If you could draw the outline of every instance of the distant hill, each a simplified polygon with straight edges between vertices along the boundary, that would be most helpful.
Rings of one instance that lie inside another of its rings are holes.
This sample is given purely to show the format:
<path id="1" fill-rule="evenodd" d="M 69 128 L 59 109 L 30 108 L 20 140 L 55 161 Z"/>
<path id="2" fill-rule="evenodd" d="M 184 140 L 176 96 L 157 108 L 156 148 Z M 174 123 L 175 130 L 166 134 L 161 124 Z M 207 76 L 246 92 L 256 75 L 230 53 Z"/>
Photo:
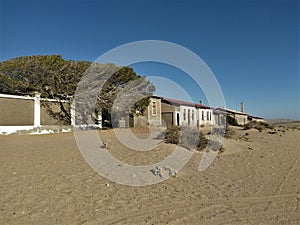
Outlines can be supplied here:
<path id="1" fill-rule="evenodd" d="M 300 129 L 300 122 L 299 120 L 285 119 L 266 119 L 266 121 L 270 124 L 274 126 L 281 126 L 289 128 L 296 128 Z"/>

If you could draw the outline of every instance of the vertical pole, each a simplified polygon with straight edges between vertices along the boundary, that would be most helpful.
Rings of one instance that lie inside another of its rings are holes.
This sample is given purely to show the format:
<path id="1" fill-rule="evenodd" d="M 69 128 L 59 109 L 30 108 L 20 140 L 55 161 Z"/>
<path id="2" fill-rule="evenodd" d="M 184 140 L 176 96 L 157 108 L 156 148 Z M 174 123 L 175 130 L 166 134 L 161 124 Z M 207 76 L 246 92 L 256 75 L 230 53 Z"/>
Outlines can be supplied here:
<path id="1" fill-rule="evenodd" d="M 97 117 L 98 122 L 98 126 L 101 130 L 102 128 L 102 110 L 101 108 L 101 112 L 99 115 L 99 111 Z"/>
<path id="2" fill-rule="evenodd" d="M 70 108 L 71 112 L 70 110 L 71 118 L 71 125 L 74 126 L 76 125 L 75 109 L 75 101 L 76 100 L 72 99 L 71 104 L 71 110 Z"/>
<path id="3" fill-rule="evenodd" d="M 34 98 L 34 127 L 39 127 L 40 125 L 40 114 L 41 116 L 40 109 L 40 96 L 41 94 L 36 92 Z"/>
<path id="4" fill-rule="evenodd" d="M 159 107 L 157 107 L 159 110 L 159 115 L 160 119 L 159 126 L 163 125 L 162 124 L 162 110 L 161 99 L 159 99 L 158 104 L 159 102 Z"/>

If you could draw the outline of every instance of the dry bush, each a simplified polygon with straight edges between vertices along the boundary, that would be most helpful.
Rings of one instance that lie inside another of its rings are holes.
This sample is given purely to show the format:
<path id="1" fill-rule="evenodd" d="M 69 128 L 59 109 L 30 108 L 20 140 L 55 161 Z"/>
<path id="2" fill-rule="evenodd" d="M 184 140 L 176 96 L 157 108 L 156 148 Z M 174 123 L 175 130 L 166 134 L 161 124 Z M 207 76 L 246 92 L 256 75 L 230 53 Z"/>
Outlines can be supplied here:
<path id="1" fill-rule="evenodd" d="M 229 126 L 226 126 L 224 138 L 228 138 L 229 139 L 230 138 L 234 138 L 236 135 L 236 131 Z"/>
<path id="2" fill-rule="evenodd" d="M 208 140 L 205 135 L 201 130 L 199 133 L 199 138 L 197 144 L 197 150 L 204 150 L 206 147 L 208 143 Z"/>
<path id="3" fill-rule="evenodd" d="M 164 138 L 166 143 L 178 144 L 183 147 L 190 149 L 194 149 L 195 148 L 199 150 L 201 150 L 205 149 L 208 143 L 208 140 L 205 135 L 202 131 L 199 132 L 197 128 L 188 127 L 182 126 L 184 127 L 174 127 L 168 128 L 166 132 L 165 131 L 165 136 Z"/>
<path id="4" fill-rule="evenodd" d="M 236 119 L 230 116 L 227 116 L 226 119 L 228 125 L 237 126 L 241 126 L 237 123 Z"/>
<path id="5" fill-rule="evenodd" d="M 174 144 L 178 144 L 179 142 L 181 130 L 182 129 L 178 126 L 173 126 L 175 127 L 171 127 L 166 130 L 164 134 L 161 135 L 164 135 L 165 142 L 168 143 Z"/>
<path id="6" fill-rule="evenodd" d="M 261 131 L 265 129 L 273 129 L 273 127 L 267 123 L 264 122 L 260 122 L 252 121 L 244 125 L 244 130 L 252 129 L 253 128 L 259 130 L 257 131 Z"/>

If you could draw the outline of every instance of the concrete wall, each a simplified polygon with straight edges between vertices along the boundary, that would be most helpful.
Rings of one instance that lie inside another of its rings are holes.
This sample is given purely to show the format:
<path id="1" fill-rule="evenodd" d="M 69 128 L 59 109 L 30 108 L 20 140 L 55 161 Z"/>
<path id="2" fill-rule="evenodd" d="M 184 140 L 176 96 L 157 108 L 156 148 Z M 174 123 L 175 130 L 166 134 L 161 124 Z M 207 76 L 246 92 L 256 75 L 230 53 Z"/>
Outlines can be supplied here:
<path id="1" fill-rule="evenodd" d="M 167 103 L 161 102 L 161 107 L 162 123 L 168 127 L 173 126 L 192 126 L 197 127 L 201 125 L 210 125 L 215 123 L 215 118 L 213 114 L 213 110 L 211 109 L 198 109 L 192 106 L 183 106 L 185 105 L 176 106 Z M 150 108 L 151 110 L 151 103 L 149 107 L 148 105 L 148 113 L 152 114 L 151 113 Z M 202 120 L 202 111 L 204 113 L 204 117 Z M 153 114 L 152 117 L 150 117 L 153 121 Z"/>
<path id="2" fill-rule="evenodd" d="M 161 101 L 162 118 L 162 122 L 164 126 L 171 127 L 177 125 L 176 112 L 176 107 L 174 105 L 162 102 Z"/>
<path id="3" fill-rule="evenodd" d="M 56 101 L 52 99 L 41 99 L 39 94 L 36 93 L 35 97 L 0 94 L 0 134 L 7 134 L 12 133 L 23 130 L 28 130 L 42 126 L 47 125 L 69 125 L 71 124 L 60 123 L 62 122 L 52 118 L 48 113 L 46 109 L 41 102 L 46 101 L 50 104 L 51 109 L 55 111 L 59 111 L 60 107 Z M 69 111 L 70 102 L 64 102 Z"/>
<path id="4" fill-rule="evenodd" d="M 187 126 L 197 126 L 197 109 L 195 107 L 187 106 L 180 106 L 179 110 L 180 116 L 179 114 L 180 121 L 180 125 Z"/>
<path id="5" fill-rule="evenodd" d="M 243 114 L 234 114 L 233 116 L 236 120 L 239 125 L 244 125 L 248 123 L 248 116 Z"/>
<path id="6" fill-rule="evenodd" d="M 160 125 L 164 125 L 168 127 L 173 126 L 189 126 L 198 127 L 202 125 L 211 125 L 215 123 L 215 117 L 212 109 L 198 109 L 193 106 L 187 106 L 183 105 L 175 106 L 169 103 L 161 102 L 161 98 L 151 98 L 145 117 L 151 124 Z M 155 102 L 157 108 L 156 113 L 153 114 L 153 102 Z M 202 111 L 204 115 L 202 119 Z"/>
<path id="7" fill-rule="evenodd" d="M 16 126 L 14 125 L 24 126 L 33 125 L 34 123 L 34 100 L 32 99 L 4 98 L 0 98 L 0 126 Z"/>
<path id="8" fill-rule="evenodd" d="M 41 104 L 40 121 L 41 125 L 69 125 L 71 124 L 67 124 L 63 121 L 57 120 L 59 119 L 53 119 L 55 118 L 51 117 L 47 111 L 47 107 L 43 106 L 43 104 Z M 56 102 L 47 102 L 47 103 L 53 112 L 58 112 L 60 111 L 60 107 L 58 103 Z M 69 109 L 70 107 L 70 103 L 64 103 L 64 107 L 65 105 L 66 109 Z M 44 100 L 40 100 L 44 103 L 46 101 Z"/>
<path id="9" fill-rule="evenodd" d="M 248 116 L 246 115 L 238 114 L 234 114 L 234 117 L 239 125 L 246 125 L 244 124 L 248 123 Z"/>
<path id="10" fill-rule="evenodd" d="M 20 96 L 22 98 L 14 98 L 18 96 L 8 96 L 4 97 L 0 97 L 0 126 L 25 126 L 34 125 L 34 118 L 35 108 L 34 104 L 35 104 L 34 98 L 28 97 L 28 98 Z M 61 121 L 55 119 L 48 114 L 46 107 L 41 104 L 40 107 L 40 125 L 62 125 Z M 54 112 L 59 112 L 60 110 L 58 103 L 53 101 L 41 100 L 41 102 L 47 101 L 47 103 Z M 67 108 L 69 107 L 70 103 L 64 103 Z M 63 125 L 68 125 L 67 123 Z"/>
<path id="11" fill-rule="evenodd" d="M 162 115 L 162 122 L 164 126 L 168 127 L 168 128 L 173 126 L 177 124 L 176 123 L 174 120 L 174 113 L 172 112 L 163 112 Z"/>
<path id="12" fill-rule="evenodd" d="M 170 112 L 174 113 L 175 112 L 175 108 L 176 108 L 174 105 L 162 102 L 161 104 L 162 112 Z"/>
<path id="13" fill-rule="evenodd" d="M 224 126 L 226 123 L 226 116 L 225 114 L 217 113 L 215 114 L 213 114 L 214 120 L 214 124 L 220 126 Z"/>
<path id="14" fill-rule="evenodd" d="M 147 109 L 147 113 L 146 117 L 149 123 L 151 124 L 158 125 L 158 126 L 162 125 L 162 121 L 161 114 L 162 110 L 161 109 L 161 99 L 157 98 L 150 98 L 150 103 Z M 156 109 L 154 112 L 154 105 L 156 105 Z"/>
<path id="15" fill-rule="evenodd" d="M 249 119 L 248 117 L 248 122 L 252 121 L 255 122 L 262 122 L 267 123 L 265 122 L 267 121 L 262 118 L 256 118 L 250 117 Z"/>
<path id="16" fill-rule="evenodd" d="M 202 125 L 210 125 L 215 124 L 215 118 L 213 114 L 213 110 L 211 109 L 203 109 L 201 108 L 197 110 L 198 112 L 199 119 L 199 123 L 200 127 Z"/>

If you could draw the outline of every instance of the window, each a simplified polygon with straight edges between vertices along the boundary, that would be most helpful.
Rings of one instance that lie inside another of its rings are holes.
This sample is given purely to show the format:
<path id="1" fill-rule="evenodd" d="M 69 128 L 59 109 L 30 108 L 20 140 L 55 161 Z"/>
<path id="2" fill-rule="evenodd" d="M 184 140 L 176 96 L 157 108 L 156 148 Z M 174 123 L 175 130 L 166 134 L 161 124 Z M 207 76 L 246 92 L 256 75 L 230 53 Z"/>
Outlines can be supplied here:
<path id="1" fill-rule="evenodd" d="M 155 115 L 157 114 L 157 106 L 155 101 L 153 101 L 152 104 L 152 114 Z"/>
<path id="2" fill-rule="evenodd" d="M 183 117 L 185 117 L 182 119 L 186 120 L 186 109 L 184 109 Z"/>
<path id="3" fill-rule="evenodd" d="M 207 118 L 205 119 L 209 120 L 209 112 L 207 112 Z"/>
<path id="4" fill-rule="evenodd" d="M 204 111 L 202 111 L 202 120 L 204 120 Z"/>
<path id="5" fill-rule="evenodd" d="M 210 113 L 210 122 L 211 120 L 211 111 Z"/>
<path id="6" fill-rule="evenodd" d="M 194 110 L 192 110 L 192 119 L 194 122 Z"/>

